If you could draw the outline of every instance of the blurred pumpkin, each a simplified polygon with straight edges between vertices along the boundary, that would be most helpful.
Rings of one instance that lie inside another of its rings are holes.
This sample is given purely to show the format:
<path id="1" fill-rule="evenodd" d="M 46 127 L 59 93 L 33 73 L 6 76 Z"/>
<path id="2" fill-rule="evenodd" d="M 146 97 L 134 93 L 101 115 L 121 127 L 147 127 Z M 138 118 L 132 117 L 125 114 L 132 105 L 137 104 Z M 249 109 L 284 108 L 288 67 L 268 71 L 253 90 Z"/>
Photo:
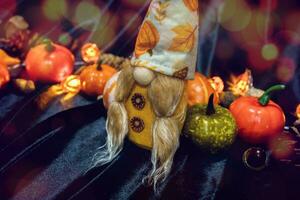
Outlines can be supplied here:
<path id="1" fill-rule="evenodd" d="M 82 70 L 80 74 L 81 86 L 81 91 L 90 96 L 98 96 L 103 94 L 104 87 L 107 82 L 117 71 L 116 69 L 108 65 L 104 64 L 101 65 L 97 64 L 93 64 L 86 67 Z"/>
<path id="2" fill-rule="evenodd" d="M 44 44 L 40 44 L 30 49 L 27 55 L 25 60 L 26 68 L 27 73 L 30 79 L 34 81 L 38 81 L 54 83 L 61 82 L 73 72 L 74 64 L 74 57 L 72 53 L 68 49 L 63 46 L 55 44 L 47 40 Z"/>
<path id="3" fill-rule="evenodd" d="M 6 65 L 0 63 L 0 88 L 2 88 L 5 84 L 9 82 L 10 78 L 10 76 Z"/>
<path id="4" fill-rule="evenodd" d="M 20 60 L 16 58 L 9 56 L 6 52 L 1 49 L 0 50 L 0 88 L 4 86 L 5 84 L 9 82 L 10 78 L 10 75 L 8 70 L 8 66 L 11 65 L 19 64 L 20 62 Z"/>
<path id="5" fill-rule="evenodd" d="M 192 106 L 196 104 L 207 104 L 209 99 L 209 96 L 214 93 L 215 93 L 215 91 L 212 87 L 210 83 L 206 77 L 200 73 L 196 72 L 194 78 L 194 80 L 188 80 L 187 85 L 187 86 L 188 105 L 191 106 Z M 218 103 L 219 101 L 217 95 L 215 95 L 214 99 L 214 103 Z"/>
<path id="6" fill-rule="evenodd" d="M 7 54 L 4 50 L 0 49 L 0 63 L 4 64 L 5 65 L 13 65 L 21 63 L 19 62 L 21 61 L 17 58 L 12 57 Z"/>

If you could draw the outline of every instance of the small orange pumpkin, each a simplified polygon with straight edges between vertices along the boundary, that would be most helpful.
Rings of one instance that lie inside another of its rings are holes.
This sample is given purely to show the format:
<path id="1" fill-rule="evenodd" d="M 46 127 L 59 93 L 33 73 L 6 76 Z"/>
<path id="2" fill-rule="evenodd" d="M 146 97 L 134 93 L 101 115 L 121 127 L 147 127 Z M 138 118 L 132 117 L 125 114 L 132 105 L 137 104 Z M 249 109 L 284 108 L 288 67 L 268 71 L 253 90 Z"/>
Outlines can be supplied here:
<path id="1" fill-rule="evenodd" d="M 82 86 L 81 91 L 90 96 L 95 96 L 102 95 L 105 85 L 107 82 L 117 71 L 116 69 L 108 65 L 102 64 L 103 65 L 94 64 L 90 65 L 83 69 L 81 73 L 80 72 L 81 88 Z"/>
<path id="2" fill-rule="evenodd" d="M 191 106 L 195 105 L 196 104 L 207 104 L 209 99 L 209 96 L 213 93 L 215 93 L 215 90 L 214 90 L 206 77 L 200 73 L 196 72 L 194 78 L 194 80 L 188 80 L 187 85 L 187 89 L 188 105 Z M 218 103 L 218 98 L 216 94 L 214 98 L 214 103 Z"/>
<path id="3" fill-rule="evenodd" d="M 2 88 L 5 84 L 9 82 L 10 78 L 9 72 L 8 71 L 7 66 L 1 63 L 0 64 L 0 88 Z"/>

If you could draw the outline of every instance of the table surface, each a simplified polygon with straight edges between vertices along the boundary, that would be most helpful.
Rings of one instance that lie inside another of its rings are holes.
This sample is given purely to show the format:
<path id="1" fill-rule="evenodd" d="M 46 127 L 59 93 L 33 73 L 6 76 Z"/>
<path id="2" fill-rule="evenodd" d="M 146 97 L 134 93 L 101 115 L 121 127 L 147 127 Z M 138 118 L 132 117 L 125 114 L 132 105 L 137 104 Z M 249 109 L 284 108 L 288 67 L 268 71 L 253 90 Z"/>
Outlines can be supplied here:
<path id="1" fill-rule="evenodd" d="M 263 199 L 299 199 L 300 193 L 299 189 L 300 183 L 300 167 L 297 167 L 297 156 L 293 155 L 288 162 L 277 161 L 271 158 L 266 168 L 260 171 L 254 171 L 246 168 L 242 161 L 242 154 L 250 146 L 238 140 L 228 151 L 215 155 L 211 155 L 202 151 L 188 139 L 182 137 L 180 147 L 177 151 L 171 173 L 155 194 L 152 187 L 141 182 L 151 168 L 150 151 L 138 148 L 127 140 L 121 154 L 112 162 L 104 166 L 91 168 L 93 163 L 92 159 L 100 146 L 104 144 L 106 135 L 105 126 L 106 111 L 103 106 L 101 101 L 90 100 L 80 95 L 76 96 L 72 103 L 61 105 L 58 100 L 52 102 L 46 110 L 38 110 L 36 103 L 40 90 L 33 94 L 27 95 L 11 92 L 11 88 L 7 88 L 0 97 L 0 199 L 18 199 L 22 200 L 37 199 L 163 199 L 232 199 L 250 200 Z M 297 146 L 299 140 L 293 136 Z"/>

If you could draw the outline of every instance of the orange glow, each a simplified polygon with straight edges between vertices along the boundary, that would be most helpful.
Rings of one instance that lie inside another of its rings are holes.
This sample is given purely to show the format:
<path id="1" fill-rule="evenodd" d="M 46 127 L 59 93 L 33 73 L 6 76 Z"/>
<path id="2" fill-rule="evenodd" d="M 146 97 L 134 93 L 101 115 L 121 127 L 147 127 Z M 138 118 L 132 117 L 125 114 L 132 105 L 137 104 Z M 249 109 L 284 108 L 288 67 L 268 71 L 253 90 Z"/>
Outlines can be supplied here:
<path id="1" fill-rule="evenodd" d="M 213 89 L 218 93 L 219 93 L 223 92 L 224 88 L 224 84 L 222 79 L 218 76 L 215 76 L 211 78 L 210 77 L 209 81 Z"/>
<path id="2" fill-rule="evenodd" d="M 295 113 L 298 119 L 300 119 L 300 104 L 298 104 L 298 106 L 296 108 L 296 113 Z"/>
<path id="3" fill-rule="evenodd" d="M 78 93 L 80 91 L 81 87 L 81 83 L 80 79 L 78 75 L 72 75 L 68 76 L 62 83 L 61 81 L 61 86 L 64 91 L 70 93 Z"/>
<path id="4" fill-rule="evenodd" d="M 229 91 L 231 91 L 234 95 L 238 95 L 245 96 L 249 90 L 252 86 L 252 80 L 251 71 L 247 69 L 243 74 L 237 76 L 233 75 L 230 76 L 230 80 L 226 83 L 229 85 Z"/>
<path id="5" fill-rule="evenodd" d="M 88 63 L 91 62 L 97 62 L 98 59 L 101 54 L 101 52 L 99 48 L 98 48 L 96 44 L 92 43 L 88 43 L 84 45 L 83 46 L 81 49 L 81 56 L 84 61 Z"/>
<path id="6" fill-rule="evenodd" d="M 38 102 L 37 102 L 40 109 L 45 109 L 51 101 L 60 95 L 64 95 L 63 96 L 59 101 L 63 104 L 67 102 L 67 101 L 71 99 L 79 93 L 81 89 L 81 83 L 80 79 L 78 75 L 70 75 L 64 80 L 59 84 L 56 84 L 52 86 L 46 91 L 40 95 Z"/>

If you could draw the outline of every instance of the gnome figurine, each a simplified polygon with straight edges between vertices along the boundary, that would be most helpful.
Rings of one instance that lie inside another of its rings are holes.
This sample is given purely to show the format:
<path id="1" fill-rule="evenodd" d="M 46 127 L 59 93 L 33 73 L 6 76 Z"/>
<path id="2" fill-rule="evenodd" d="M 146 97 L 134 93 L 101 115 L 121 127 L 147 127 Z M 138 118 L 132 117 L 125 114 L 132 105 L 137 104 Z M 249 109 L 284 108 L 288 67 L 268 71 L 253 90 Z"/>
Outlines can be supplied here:
<path id="1" fill-rule="evenodd" d="M 199 21 L 198 16 L 198 0 L 153 0 L 143 23 L 140 28 L 130 66 L 123 68 L 117 75 L 113 100 L 108 107 L 107 124 L 107 141 L 97 160 L 97 164 L 104 164 L 111 161 L 118 155 L 122 148 L 125 137 L 128 136 L 129 140 L 141 147 L 152 151 L 152 158 L 153 170 L 149 173 L 148 180 L 155 185 L 159 181 L 164 180 L 170 171 L 172 164 L 174 155 L 179 145 L 179 138 L 185 118 L 187 105 L 187 101 L 185 91 L 186 80 L 193 79 L 196 64 Z"/>

